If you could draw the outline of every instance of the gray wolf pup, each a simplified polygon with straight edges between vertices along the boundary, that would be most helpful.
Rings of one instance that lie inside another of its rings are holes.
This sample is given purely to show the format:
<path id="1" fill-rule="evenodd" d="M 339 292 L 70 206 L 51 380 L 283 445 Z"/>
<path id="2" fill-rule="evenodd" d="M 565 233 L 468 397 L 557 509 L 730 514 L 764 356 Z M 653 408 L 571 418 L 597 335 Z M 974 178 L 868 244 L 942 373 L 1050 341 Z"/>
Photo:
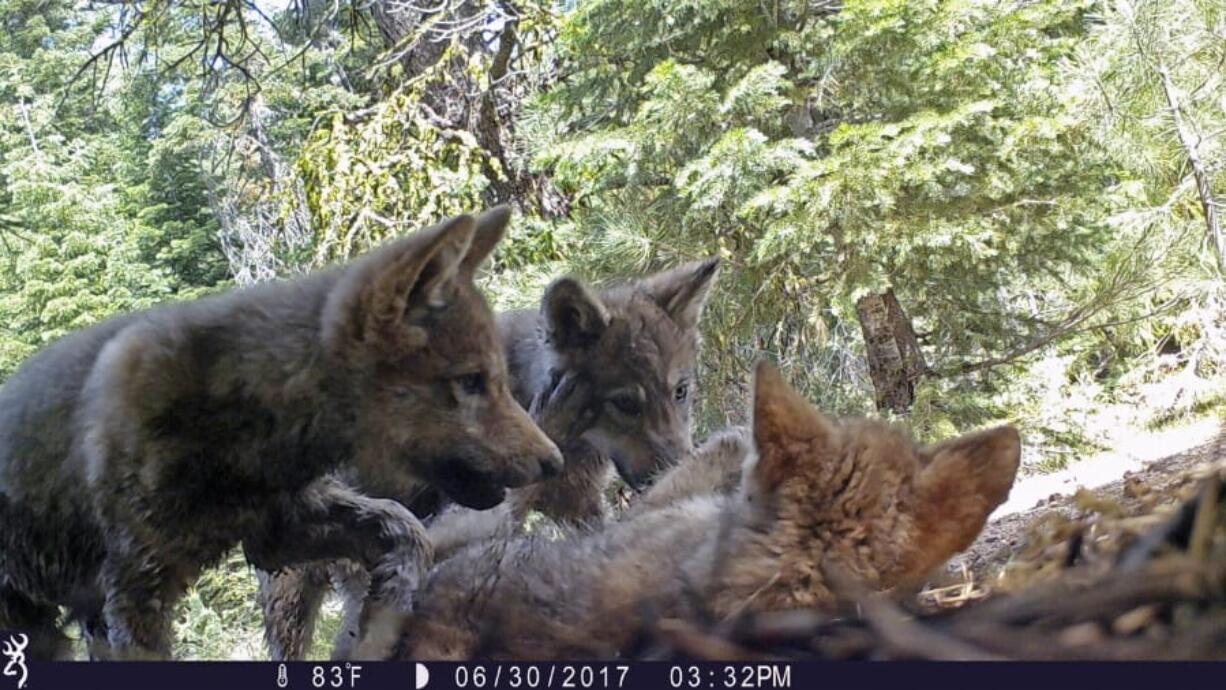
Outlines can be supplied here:
<path id="1" fill-rule="evenodd" d="M 492 312 L 473 284 L 473 273 L 502 237 L 509 214 L 500 208 L 478 218 L 463 215 L 390 243 L 345 267 L 118 317 L 61 339 L 25 362 L 0 391 L 0 627 L 27 630 L 35 659 L 63 653 L 57 606 L 66 606 L 83 623 L 99 656 L 168 657 L 171 651 L 170 614 L 186 588 L 204 568 L 240 542 L 250 562 L 268 571 L 313 559 L 346 558 L 363 564 L 373 581 L 367 612 L 404 612 L 432 553 L 419 522 L 397 502 L 368 498 L 336 480 L 316 481 L 348 463 L 371 475 L 409 475 L 436 485 L 458 502 L 480 508 L 496 505 L 507 490 L 561 472 L 561 454 L 513 398 Z"/>
<path id="2" fill-rule="evenodd" d="M 718 274 L 719 260 L 711 257 L 598 292 L 572 277 L 559 278 L 546 289 L 539 309 L 507 312 L 498 317 L 499 332 L 508 358 L 512 393 L 562 450 L 566 464 L 560 476 L 510 492 L 505 503 L 492 510 L 479 511 L 453 506 L 430 521 L 429 534 L 437 559 L 443 559 L 467 543 L 516 533 L 529 511 L 536 510 L 564 525 L 593 527 L 603 522 L 609 510 L 605 496 L 614 469 L 629 484 L 639 488 L 692 451 L 692 417 L 702 309 Z M 317 564 L 262 577 L 261 598 L 265 614 L 265 634 L 273 660 L 302 659 L 309 645 L 319 605 L 330 581 L 344 599 L 344 620 L 333 649 L 333 658 L 349 658 L 357 635 L 356 620 L 366 586 L 362 569 L 344 563 Z M 378 478 L 350 476 L 362 492 L 420 504 L 421 494 L 392 486 Z"/>

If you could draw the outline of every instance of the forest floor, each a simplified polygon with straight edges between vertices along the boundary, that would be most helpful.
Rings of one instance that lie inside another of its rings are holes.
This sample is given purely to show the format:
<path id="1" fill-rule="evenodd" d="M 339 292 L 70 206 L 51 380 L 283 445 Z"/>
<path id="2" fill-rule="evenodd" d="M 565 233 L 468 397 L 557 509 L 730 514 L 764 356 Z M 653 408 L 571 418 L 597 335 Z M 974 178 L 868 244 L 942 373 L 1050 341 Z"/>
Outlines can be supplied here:
<path id="1" fill-rule="evenodd" d="M 1021 478 L 1014 487 L 1008 500 L 995 511 L 988 525 L 968 550 L 950 562 L 950 575 L 968 571 L 981 582 L 997 573 L 1026 548 L 1029 535 L 1034 527 L 1054 512 L 1070 517 L 1079 512 L 1104 506 L 1134 514 L 1150 496 L 1166 494 L 1208 472 L 1210 468 L 1226 466 L 1226 420 L 1214 416 L 1157 431 L 1131 431 L 1117 439 L 1112 450 L 1078 462 L 1061 471 Z"/>

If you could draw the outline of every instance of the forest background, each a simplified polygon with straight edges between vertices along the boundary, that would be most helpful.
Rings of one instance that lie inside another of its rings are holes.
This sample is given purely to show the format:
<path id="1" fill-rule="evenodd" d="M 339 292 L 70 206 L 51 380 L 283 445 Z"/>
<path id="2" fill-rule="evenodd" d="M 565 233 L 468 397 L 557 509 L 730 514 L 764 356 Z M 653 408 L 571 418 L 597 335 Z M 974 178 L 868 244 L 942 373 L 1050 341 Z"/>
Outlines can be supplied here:
<path id="1" fill-rule="evenodd" d="M 1126 441 L 1130 432 L 1181 423 L 1226 409 L 1226 234 L 1226 0 L 568 0 L 0 0 L 0 380 L 45 343 L 109 315 L 307 270 L 354 256 L 374 244 L 454 213 L 510 202 L 517 210 L 513 231 L 482 280 L 497 308 L 534 306 L 548 280 L 568 272 L 600 284 L 712 254 L 724 258 L 724 270 L 706 317 L 699 434 L 744 420 L 747 374 L 754 359 L 769 356 L 825 411 L 898 417 L 924 440 L 999 421 L 1016 423 L 1024 433 L 1026 472 L 1043 472 Z M 253 577 L 236 554 L 194 589 L 177 617 L 180 658 L 262 657 Z M 336 623 L 333 609 L 318 632 L 320 655 Z"/>

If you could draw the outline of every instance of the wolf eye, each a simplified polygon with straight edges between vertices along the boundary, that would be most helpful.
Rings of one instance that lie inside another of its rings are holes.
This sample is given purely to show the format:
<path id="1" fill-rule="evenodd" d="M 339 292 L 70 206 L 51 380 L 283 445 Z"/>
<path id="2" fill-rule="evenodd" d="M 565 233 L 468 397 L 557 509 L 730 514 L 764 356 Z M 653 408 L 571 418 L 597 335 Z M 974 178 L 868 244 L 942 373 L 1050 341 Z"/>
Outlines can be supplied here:
<path id="1" fill-rule="evenodd" d="M 636 416 L 641 413 L 641 403 L 636 397 L 629 395 L 621 395 L 610 398 L 609 402 L 619 411 L 629 416 Z"/>
<path id="2" fill-rule="evenodd" d="M 486 392 L 486 382 L 484 374 L 478 372 L 457 377 L 456 381 L 464 393 L 468 395 L 484 395 Z"/>
<path id="3" fill-rule="evenodd" d="M 689 394 L 689 382 L 683 382 L 678 384 L 674 391 L 674 397 L 676 402 L 681 403 L 685 402 L 688 398 Z"/>

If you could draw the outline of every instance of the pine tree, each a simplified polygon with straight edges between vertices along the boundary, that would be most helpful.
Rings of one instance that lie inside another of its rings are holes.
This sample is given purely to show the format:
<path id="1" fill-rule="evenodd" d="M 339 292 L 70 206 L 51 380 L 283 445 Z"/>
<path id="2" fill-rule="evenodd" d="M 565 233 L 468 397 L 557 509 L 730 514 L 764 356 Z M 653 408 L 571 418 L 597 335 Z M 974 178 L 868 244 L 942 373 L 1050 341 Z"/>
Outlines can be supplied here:
<path id="1" fill-rule="evenodd" d="M 536 140 L 537 161 L 573 199 L 583 263 L 600 272 L 630 271 L 706 253 L 722 253 L 734 266 L 712 318 L 720 343 L 745 342 L 734 358 L 714 363 L 718 371 L 745 370 L 749 359 L 766 350 L 810 373 L 808 388 L 837 407 L 857 405 L 867 377 L 855 363 L 867 354 L 879 407 L 905 411 L 920 377 L 958 377 L 1024 356 L 1093 321 L 1129 293 L 1132 273 L 1102 281 L 1096 263 L 1111 249 L 1110 202 L 1122 194 L 1116 169 L 1070 105 L 1061 69 L 1088 31 L 1087 2 L 848 2 L 844 3 L 620 2 L 584 2 L 561 36 L 561 83 L 538 101 L 535 114 L 550 121 Z"/>

